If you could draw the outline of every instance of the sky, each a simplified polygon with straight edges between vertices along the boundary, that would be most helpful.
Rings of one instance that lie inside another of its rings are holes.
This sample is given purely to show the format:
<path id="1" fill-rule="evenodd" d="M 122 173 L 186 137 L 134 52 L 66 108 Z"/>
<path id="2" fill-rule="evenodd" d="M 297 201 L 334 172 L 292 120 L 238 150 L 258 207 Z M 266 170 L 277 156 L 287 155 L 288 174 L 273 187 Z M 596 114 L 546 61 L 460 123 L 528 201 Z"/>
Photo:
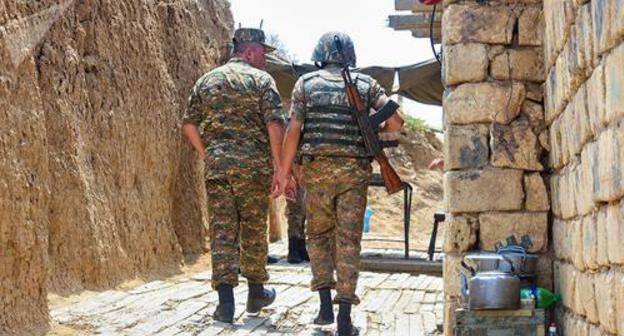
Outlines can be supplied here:
<path id="1" fill-rule="evenodd" d="M 413 64 L 433 58 L 429 40 L 413 38 L 410 31 L 396 31 L 387 26 L 387 16 L 393 14 L 406 14 L 410 12 L 394 12 L 394 0 L 317 0 L 313 1 L 295 0 L 230 0 L 236 26 L 240 23 L 244 27 L 258 27 L 263 19 L 263 28 L 267 34 L 276 34 L 298 61 L 308 63 L 314 48 L 320 36 L 329 31 L 339 31 L 349 34 L 354 41 L 359 67 L 376 65 L 395 67 Z M 412 115 L 422 118 L 431 126 L 440 129 L 442 122 L 441 107 L 425 105 L 414 102 L 404 104 L 404 109 Z"/>

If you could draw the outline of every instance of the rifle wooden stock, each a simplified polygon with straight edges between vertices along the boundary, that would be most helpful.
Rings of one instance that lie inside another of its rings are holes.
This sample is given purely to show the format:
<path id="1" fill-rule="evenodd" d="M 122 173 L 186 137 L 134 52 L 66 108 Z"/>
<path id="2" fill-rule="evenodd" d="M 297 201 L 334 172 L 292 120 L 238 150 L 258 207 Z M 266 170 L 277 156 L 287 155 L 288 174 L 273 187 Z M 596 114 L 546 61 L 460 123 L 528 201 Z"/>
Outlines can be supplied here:
<path id="1" fill-rule="evenodd" d="M 363 137 L 367 151 L 371 154 L 378 163 L 380 167 L 380 172 L 383 178 L 385 187 L 389 194 L 393 194 L 403 189 L 404 185 L 399 176 L 391 165 L 383 150 L 375 133 L 368 117 L 368 112 L 362 101 L 358 91 L 356 85 L 350 82 L 350 74 L 343 74 L 345 81 L 347 98 L 351 106 L 355 111 L 355 115 Z"/>
<path id="2" fill-rule="evenodd" d="M 386 156 L 383 151 L 376 155 L 375 154 L 375 159 L 378 163 L 380 167 L 380 172 L 383 178 L 385 187 L 389 194 L 393 194 L 403 189 L 404 188 L 404 184 L 394 169 L 390 164 Z"/>

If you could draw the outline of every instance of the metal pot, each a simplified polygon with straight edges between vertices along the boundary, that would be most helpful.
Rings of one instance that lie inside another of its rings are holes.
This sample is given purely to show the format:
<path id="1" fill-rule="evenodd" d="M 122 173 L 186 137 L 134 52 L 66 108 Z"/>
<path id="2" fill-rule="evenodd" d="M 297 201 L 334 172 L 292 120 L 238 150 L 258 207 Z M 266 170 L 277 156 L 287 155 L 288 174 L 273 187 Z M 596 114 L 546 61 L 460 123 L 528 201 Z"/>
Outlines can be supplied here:
<path id="1" fill-rule="evenodd" d="M 523 246 L 515 245 L 504 247 L 497 250 L 498 254 L 504 257 L 511 262 L 516 274 L 522 277 L 531 277 L 535 276 L 537 269 L 537 262 L 540 255 L 534 254 L 529 254 Z M 500 270 L 507 271 L 511 271 L 506 265 L 502 265 L 505 267 Z"/>
<path id="2" fill-rule="evenodd" d="M 469 308 L 473 310 L 498 309 L 518 309 L 520 305 L 520 279 L 511 272 L 507 272 L 499 270 L 478 272 L 473 268 L 469 266 L 462 260 L 462 265 L 472 276 L 468 282 L 465 273 L 460 273 L 462 285 L 462 295 L 465 301 L 468 301 Z M 504 262 L 508 263 L 507 267 L 513 271 L 513 265 L 503 257 Z"/>
<path id="3" fill-rule="evenodd" d="M 467 269 L 471 269 L 475 272 L 479 272 L 496 271 L 500 270 L 509 271 L 509 263 L 504 261 L 504 256 L 500 254 L 491 252 L 475 252 L 466 255 L 462 262 L 467 264 L 462 266 Z"/>

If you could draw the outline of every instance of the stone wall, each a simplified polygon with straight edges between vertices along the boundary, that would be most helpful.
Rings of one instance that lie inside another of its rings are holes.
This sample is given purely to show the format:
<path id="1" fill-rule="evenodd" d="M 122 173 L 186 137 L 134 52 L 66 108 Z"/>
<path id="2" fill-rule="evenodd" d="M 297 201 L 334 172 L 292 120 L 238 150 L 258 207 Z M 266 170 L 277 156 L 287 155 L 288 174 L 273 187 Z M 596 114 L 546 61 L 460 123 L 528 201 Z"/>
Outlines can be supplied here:
<path id="1" fill-rule="evenodd" d="M 544 24 L 541 0 L 446 1 L 442 26 L 443 48 L 443 77 L 446 87 L 444 102 L 445 134 L 445 196 L 449 213 L 444 248 L 446 254 L 444 267 L 445 287 L 445 335 L 453 335 L 453 313 L 457 306 L 460 294 L 459 277 L 461 258 L 471 250 L 495 250 L 497 246 L 512 243 L 522 243 L 529 247 L 531 252 L 544 254 L 539 263 L 539 284 L 551 288 L 552 271 L 548 236 L 549 198 L 544 177 L 547 165 L 548 135 L 544 113 L 542 84 L 544 80 L 543 43 Z"/>
<path id="2" fill-rule="evenodd" d="M 549 126 L 551 150 L 550 156 L 553 223 L 552 231 L 555 256 L 555 287 L 563 296 L 563 306 L 558 312 L 557 317 L 565 335 L 624 335 L 624 216 L 624 148 L 624 42 L 624 0 L 544 0 L 545 32 L 544 58 L 547 77 L 545 88 L 546 122 Z"/>
<path id="3" fill-rule="evenodd" d="M 223 0 L 171 1 L 136 1 L 64 0 L 28 1 L 0 0 L 0 335 L 39 335 L 45 333 L 47 322 L 47 293 L 52 292 L 64 294 L 81 290 L 107 288 L 136 277 L 148 278 L 174 273 L 187 257 L 204 252 L 206 247 L 205 208 L 202 199 L 201 167 L 191 148 L 182 138 L 179 124 L 191 86 L 201 74 L 217 65 L 223 57 L 233 24 L 228 2 Z"/>

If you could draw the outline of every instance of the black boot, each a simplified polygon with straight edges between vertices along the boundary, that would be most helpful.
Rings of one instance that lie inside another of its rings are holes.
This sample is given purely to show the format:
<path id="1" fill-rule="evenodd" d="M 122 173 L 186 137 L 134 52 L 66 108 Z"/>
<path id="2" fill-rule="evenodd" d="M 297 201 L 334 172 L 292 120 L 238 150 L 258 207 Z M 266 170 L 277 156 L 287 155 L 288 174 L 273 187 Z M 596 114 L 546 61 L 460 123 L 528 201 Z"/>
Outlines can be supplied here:
<path id="1" fill-rule="evenodd" d="M 306 241 L 304 237 L 303 239 L 299 239 L 299 254 L 302 259 L 309 262 L 310 260 L 307 250 Z"/>
<path id="2" fill-rule="evenodd" d="M 339 311 L 337 321 L 337 336 L 354 336 L 359 335 L 359 330 L 352 325 L 351 318 L 351 309 L 352 305 L 349 303 L 339 303 Z"/>
<path id="3" fill-rule="evenodd" d="M 331 288 L 323 288 L 319 289 L 320 303 L 320 308 L 319 312 L 317 316 L 314 320 L 314 324 L 321 325 L 326 325 L 334 323 L 334 316 L 332 304 L 331 293 Z"/>
<path id="4" fill-rule="evenodd" d="M 274 289 L 264 289 L 263 284 L 249 284 L 249 289 L 247 302 L 246 309 L 247 313 L 254 314 L 259 313 L 262 308 L 267 306 L 273 303 L 276 297 L 276 293 Z"/>
<path id="5" fill-rule="evenodd" d="M 234 315 L 234 304 L 233 287 L 228 284 L 220 284 L 217 288 L 219 300 L 219 303 L 213 315 L 214 320 L 226 323 L 232 323 Z"/>
<path id="6" fill-rule="evenodd" d="M 275 257 L 269 256 L 267 256 L 267 264 L 274 264 L 279 262 L 279 259 Z"/>
<path id="7" fill-rule="evenodd" d="M 300 254 L 300 239 L 294 238 L 289 238 L 288 247 L 288 255 L 287 259 L 288 263 L 293 264 L 298 264 L 302 262 L 303 262 L 302 256 Z"/>

